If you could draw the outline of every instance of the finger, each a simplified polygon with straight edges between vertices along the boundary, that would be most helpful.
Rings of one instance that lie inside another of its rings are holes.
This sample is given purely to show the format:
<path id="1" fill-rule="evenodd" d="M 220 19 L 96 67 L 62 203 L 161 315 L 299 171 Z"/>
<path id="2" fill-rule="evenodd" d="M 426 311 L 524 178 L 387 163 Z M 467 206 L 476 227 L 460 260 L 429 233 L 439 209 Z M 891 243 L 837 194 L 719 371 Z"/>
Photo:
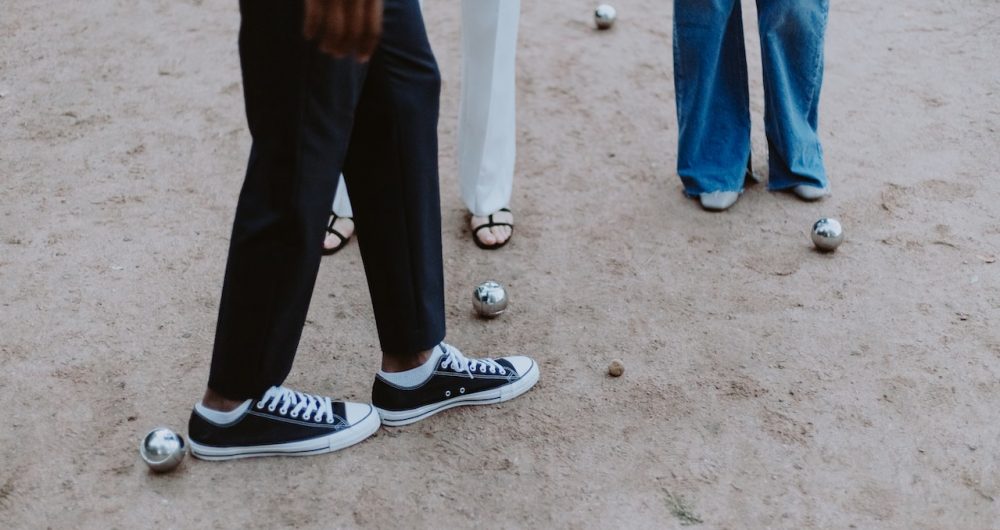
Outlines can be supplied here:
<path id="1" fill-rule="evenodd" d="M 313 40 L 318 36 L 324 17 L 323 3 L 322 0 L 306 0 L 305 5 L 305 11 L 303 33 L 304 37 L 308 40 Z"/>
<path id="2" fill-rule="evenodd" d="M 322 36 L 320 47 L 321 51 L 340 57 L 344 56 L 348 52 L 344 49 L 343 40 L 346 12 L 346 0 L 334 0 L 329 5 L 326 13 L 325 30 Z"/>
<path id="3" fill-rule="evenodd" d="M 383 19 L 383 12 L 384 12 L 382 0 L 374 0 L 368 3 L 368 9 L 365 14 L 362 26 L 362 32 L 359 40 L 358 53 L 359 60 L 367 61 L 375 51 L 382 31 Z"/>
<path id="4" fill-rule="evenodd" d="M 362 24 L 365 16 L 367 5 L 371 3 L 371 0 L 349 0 L 345 10 L 346 16 L 341 44 L 346 54 L 356 54 L 359 50 L 359 43 L 363 28 Z"/>

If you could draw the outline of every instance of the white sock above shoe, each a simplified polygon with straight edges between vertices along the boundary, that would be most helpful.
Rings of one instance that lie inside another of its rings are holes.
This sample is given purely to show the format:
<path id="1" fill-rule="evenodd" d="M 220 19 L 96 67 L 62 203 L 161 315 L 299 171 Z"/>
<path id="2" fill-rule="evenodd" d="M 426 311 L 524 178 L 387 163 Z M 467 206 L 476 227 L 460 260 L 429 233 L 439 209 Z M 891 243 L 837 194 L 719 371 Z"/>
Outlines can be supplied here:
<path id="1" fill-rule="evenodd" d="M 442 345 L 434 347 L 427 362 L 417 367 L 401 372 L 387 372 L 379 370 L 378 375 L 386 381 L 396 386 L 403 387 L 414 387 L 426 381 L 432 374 L 443 353 Z"/>
<path id="2" fill-rule="evenodd" d="M 195 405 L 196 412 L 204 418 L 216 424 L 228 424 L 234 422 L 242 416 L 250 406 L 253 400 L 249 399 L 231 411 L 227 412 L 220 411 L 208 408 L 201 401 Z"/>

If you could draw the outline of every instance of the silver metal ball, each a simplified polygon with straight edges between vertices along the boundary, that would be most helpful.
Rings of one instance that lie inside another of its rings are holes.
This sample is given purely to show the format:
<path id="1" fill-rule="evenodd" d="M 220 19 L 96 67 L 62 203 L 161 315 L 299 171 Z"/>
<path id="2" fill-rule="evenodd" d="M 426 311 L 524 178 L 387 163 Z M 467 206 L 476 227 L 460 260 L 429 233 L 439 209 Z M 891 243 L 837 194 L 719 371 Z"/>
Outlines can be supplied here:
<path id="1" fill-rule="evenodd" d="M 507 309 L 508 301 L 508 297 L 505 289 L 501 284 L 493 280 L 489 280 L 476 287 L 473 294 L 473 305 L 476 312 L 481 316 L 487 318 L 492 318 L 500 315 Z"/>
<path id="2" fill-rule="evenodd" d="M 600 4 L 595 10 L 594 14 L 595 24 L 598 29 L 603 30 L 610 29 L 613 25 L 617 17 L 617 13 L 615 8 L 608 4 Z"/>
<path id="3" fill-rule="evenodd" d="M 822 218 L 814 223 L 811 232 L 811 239 L 818 250 L 825 252 L 829 252 L 833 251 L 843 242 L 844 236 L 843 228 L 838 220 L 833 218 Z"/>
<path id="4" fill-rule="evenodd" d="M 165 472 L 173 470 L 181 463 L 186 453 L 186 445 L 183 437 L 168 428 L 161 427 L 152 430 L 144 437 L 140 445 L 140 455 L 147 465 L 155 472 Z"/>

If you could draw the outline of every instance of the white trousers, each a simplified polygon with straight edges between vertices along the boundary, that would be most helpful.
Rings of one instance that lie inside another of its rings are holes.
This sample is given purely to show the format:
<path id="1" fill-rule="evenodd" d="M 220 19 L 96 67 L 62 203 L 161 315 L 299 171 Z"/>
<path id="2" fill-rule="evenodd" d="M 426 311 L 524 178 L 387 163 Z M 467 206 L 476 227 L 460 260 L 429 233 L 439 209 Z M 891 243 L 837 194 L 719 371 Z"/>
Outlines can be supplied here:
<path id="1" fill-rule="evenodd" d="M 458 131 L 458 168 L 462 198 L 470 212 L 477 216 L 487 216 L 510 204 L 516 153 L 515 108 L 515 58 L 521 0 L 462 0 L 462 79 Z M 338 216 L 354 217 L 343 176 L 340 177 L 332 209 Z"/>

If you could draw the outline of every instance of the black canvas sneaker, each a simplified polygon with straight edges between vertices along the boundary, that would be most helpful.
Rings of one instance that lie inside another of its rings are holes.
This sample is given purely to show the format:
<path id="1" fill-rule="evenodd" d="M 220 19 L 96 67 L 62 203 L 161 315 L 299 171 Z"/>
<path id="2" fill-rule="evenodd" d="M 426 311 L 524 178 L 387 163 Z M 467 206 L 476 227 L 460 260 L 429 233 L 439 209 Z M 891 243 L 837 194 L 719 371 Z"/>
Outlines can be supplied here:
<path id="1" fill-rule="evenodd" d="M 434 371 L 427 380 L 413 387 L 401 387 L 393 384 L 380 376 L 376 376 L 373 388 L 372 400 L 381 417 L 382 423 L 391 426 L 407 425 L 449 408 L 465 405 L 478 405 L 498 403 L 512 399 L 529 390 L 539 380 L 539 370 L 537 365 L 530 357 L 516 356 L 493 359 L 468 359 L 458 349 L 442 343 L 440 347 L 443 353 L 438 359 Z"/>
<path id="2" fill-rule="evenodd" d="M 378 430 L 380 423 L 378 415 L 370 404 L 333 401 L 328 397 L 315 396 L 276 386 L 271 388 L 258 400 L 249 400 L 232 412 L 222 413 L 208 409 L 199 403 L 195 407 L 190 418 L 188 430 L 192 455 L 204 460 L 224 460 L 247 457 L 279 455 L 300 456 L 319 454 L 338 450 L 362 441 Z"/>

